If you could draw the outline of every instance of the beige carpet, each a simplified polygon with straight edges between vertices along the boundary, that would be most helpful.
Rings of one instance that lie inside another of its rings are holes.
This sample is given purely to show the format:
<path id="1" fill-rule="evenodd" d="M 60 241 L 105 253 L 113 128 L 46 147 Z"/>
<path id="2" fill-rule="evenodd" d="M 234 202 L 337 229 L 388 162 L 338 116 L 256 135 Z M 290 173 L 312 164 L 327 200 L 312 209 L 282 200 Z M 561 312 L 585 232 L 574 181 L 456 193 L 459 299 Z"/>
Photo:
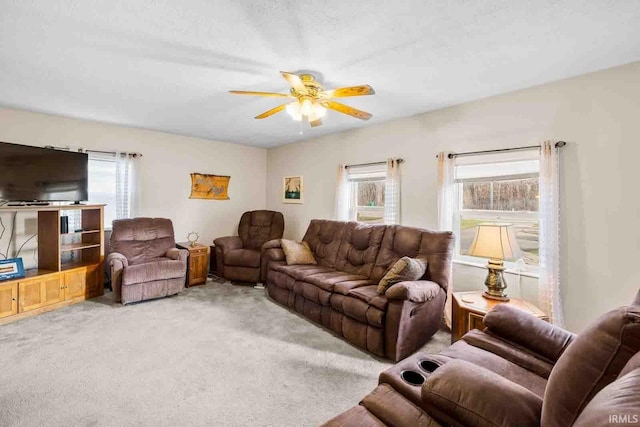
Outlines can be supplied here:
<path id="1" fill-rule="evenodd" d="M 128 306 L 112 305 L 110 295 L 0 327 L 0 425 L 5 426 L 186 426 L 315 426 L 353 405 L 376 386 L 378 374 L 391 364 L 377 359 L 268 299 L 264 291 L 223 283 L 211 283 L 190 289 L 178 296 Z M 424 349 L 435 352 L 447 346 L 450 338 L 447 332 L 439 332 Z"/>

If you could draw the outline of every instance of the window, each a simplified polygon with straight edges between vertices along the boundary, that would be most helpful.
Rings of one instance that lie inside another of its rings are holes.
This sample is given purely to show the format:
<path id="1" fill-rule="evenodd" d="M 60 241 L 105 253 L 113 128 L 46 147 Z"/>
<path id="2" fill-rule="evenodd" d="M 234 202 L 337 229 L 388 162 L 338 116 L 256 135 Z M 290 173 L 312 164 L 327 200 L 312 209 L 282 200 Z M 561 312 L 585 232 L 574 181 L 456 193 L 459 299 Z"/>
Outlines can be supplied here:
<path id="1" fill-rule="evenodd" d="M 350 187 L 350 219 L 371 224 L 380 224 L 384 223 L 385 190 L 386 170 L 384 165 L 373 167 L 364 167 L 350 168 L 348 172 L 348 179 Z"/>
<path id="2" fill-rule="evenodd" d="M 456 260 L 478 262 L 478 258 L 469 256 L 468 250 L 475 236 L 477 225 L 481 223 L 507 223 L 512 224 L 517 243 L 523 254 L 522 258 L 529 270 L 537 271 L 539 260 L 539 215 L 538 211 L 539 195 L 539 160 L 526 159 L 479 164 L 456 164 L 455 175 L 455 186 L 454 231 L 458 237 L 456 244 Z M 515 264 L 506 261 L 505 266 L 513 268 Z"/>
<path id="3" fill-rule="evenodd" d="M 89 200 L 93 203 L 106 205 L 104 209 L 104 222 L 105 228 L 110 229 L 113 220 L 116 219 L 116 187 L 117 183 L 116 162 L 115 156 L 94 156 L 93 154 L 89 156 L 88 168 Z"/>

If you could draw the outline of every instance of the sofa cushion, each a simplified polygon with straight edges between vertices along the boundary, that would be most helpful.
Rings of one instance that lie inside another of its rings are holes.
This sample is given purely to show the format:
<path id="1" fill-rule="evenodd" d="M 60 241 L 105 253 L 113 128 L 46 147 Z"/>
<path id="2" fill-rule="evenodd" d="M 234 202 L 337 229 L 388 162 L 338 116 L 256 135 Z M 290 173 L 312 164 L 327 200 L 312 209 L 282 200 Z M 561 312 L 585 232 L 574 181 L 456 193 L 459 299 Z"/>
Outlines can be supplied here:
<path id="1" fill-rule="evenodd" d="M 425 259 L 428 263 L 425 278 L 439 284 L 443 289 L 447 288 L 451 279 L 451 265 L 453 253 L 453 233 L 427 230 L 390 224 L 386 229 L 376 261 L 370 277 L 374 281 L 378 283 L 387 271 L 396 261 L 404 256 Z"/>
<path id="2" fill-rule="evenodd" d="M 166 258 L 158 261 L 146 263 L 131 265 L 123 270 L 122 279 L 122 285 L 124 286 L 160 280 L 164 280 L 184 277 L 186 270 L 186 263 L 182 261 L 167 259 Z"/>
<path id="3" fill-rule="evenodd" d="M 362 300 L 347 296 L 342 300 L 341 309 L 340 311 L 351 318 L 378 328 L 382 328 L 384 325 L 385 312 L 373 306 Z"/>
<path id="4" fill-rule="evenodd" d="M 324 220 L 312 219 L 303 238 L 304 241 L 308 242 L 319 265 L 331 268 L 335 267 L 335 262 L 342 239 L 343 232 L 347 222 Z"/>
<path id="5" fill-rule="evenodd" d="M 621 371 L 618 377 L 619 378 L 620 378 L 630 372 L 637 369 L 640 369 L 640 352 L 638 352 L 630 359 L 629 360 Z"/>
<path id="6" fill-rule="evenodd" d="M 627 307 L 622 307 L 605 314 L 592 324 L 573 341 L 559 358 L 550 375 L 545 394 L 542 415 L 542 423 L 549 426 L 564 426 L 572 424 L 583 409 L 598 392 L 615 380 L 633 355 L 640 351 L 640 306 L 634 305 Z"/>
<path id="7" fill-rule="evenodd" d="M 387 425 L 375 416 L 364 407 L 360 405 L 357 405 L 333 418 L 320 426 L 321 427 L 386 427 Z"/>
<path id="8" fill-rule="evenodd" d="M 384 294 L 389 287 L 399 282 L 406 281 L 416 281 L 420 279 L 424 276 L 427 266 L 427 262 L 421 259 L 404 256 L 397 261 L 387 272 L 383 277 L 378 284 L 377 290 L 379 294 Z"/>
<path id="9" fill-rule="evenodd" d="M 352 289 L 355 289 L 360 287 L 374 285 L 375 283 L 368 279 L 362 279 L 360 280 L 350 280 L 338 283 L 334 287 L 333 292 L 343 295 L 347 295 Z"/>
<path id="10" fill-rule="evenodd" d="M 636 369 L 610 384 L 593 397 L 593 398 L 580 414 L 573 426 L 578 427 L 605 426 L 614 425 L 638 425 L 640 422 L 640 369 Z"/>
<path id="11" fill-rule="evenodd" d="M 389 300 L 383 295 L 377 294 L 377 285 L 372 285 L 368 286 L 363 286 L 349 291 L 348 296 L 354 297 L 363 301 L 381 310 L 385 311 Z"/>
<path id="12" fill-rule="evenodd" d="M 475 347 L 462 340 L 459 340 L 433 357 L 443 362 L 452 359 L 459 359 L 467 361 L 490 370 L 512 382 L 516 383 L 529 390 L 538 396 L 543 397 L 547 383 L 546 379 L 498 355 L 480 348 Z"/>
<path id="13" fill-rule="evenodd" d="M 346 225 L 336 260 L 335 265 L 336 269 L 342 271 L 365 276 L 369 278 L 379 251 L 385 229 L 385 225 L 369 225 L 355 222 L 351 222 Z"/>
<path id="14" fill-rule="evenodd" d="M 385 425 L 401 427 L 439 427 L 440 425 L 427 414 L 404 397 L 387 384 L 381 384 L 362 400 L 361 404 L 377 417 L 383 421 Z"/>
<path id="15" fill-rule="evenodd" d="M 315 265 L 317 263 L 310 248 L 308 243 L 304 241 L 300 242 L 292 241 L 294 240 L 281 239 L 280 242 L 285 255 L 287 265 Z"/>
<path id="16" fill-rule="evenodd" d="M 261 259 L 261 255 L 260 251 L 256 250 L 248 249 L 236 249 L 228 252 L 224 255 L 224 262 L 226 266 L 231 266 L 254 267 L 252 268 L 260 267 Z"/>
<path id="17" fill-rule="evenodd" d="M 321 272 L 309 275 L 304 278 L 304 280 L 328 291 L 332 292 L 336 284 L 343 282 L 349 282 L 367 280 L 366 276 L 357 275 L 334 270 L 329 272 Z"/>
<path id="18" fill-rule="evenodd" d="M 271 268 L 282 273 L 284 273 L 292 277 L 297 280 L 306 280 L 306 278 L 313 274 L 324 273 L 331 273 L 337 271 L 334 269 L 318 265 L 271 265 Z"/>
<path id="19" fill-rule="evenodd" d="M 490 332 L 484 332 L 477 329 L 473 329 L 465 334 L 461 339 L 476 347 L 480 348 L 497 355 L 542 377 L 546 379 L 548 378 L 553 367 L 552 363 L 542 359 L 533 353 L 491 334 Z"/>

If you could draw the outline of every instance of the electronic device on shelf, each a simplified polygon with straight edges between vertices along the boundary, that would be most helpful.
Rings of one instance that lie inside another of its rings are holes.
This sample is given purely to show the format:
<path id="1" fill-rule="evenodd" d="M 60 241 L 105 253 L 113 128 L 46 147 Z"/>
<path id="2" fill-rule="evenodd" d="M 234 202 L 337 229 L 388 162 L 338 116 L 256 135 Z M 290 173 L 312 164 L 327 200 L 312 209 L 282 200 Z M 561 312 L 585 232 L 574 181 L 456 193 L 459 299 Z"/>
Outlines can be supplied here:
<path id="1" fill-rule="evenodd" d="M 88 155 L 83 153 L 0 142 L 0 201 L 11 201 L 6 206 L 48 206 L 49 202 L 58 201 L 78 202 L 88 200 Z"/>

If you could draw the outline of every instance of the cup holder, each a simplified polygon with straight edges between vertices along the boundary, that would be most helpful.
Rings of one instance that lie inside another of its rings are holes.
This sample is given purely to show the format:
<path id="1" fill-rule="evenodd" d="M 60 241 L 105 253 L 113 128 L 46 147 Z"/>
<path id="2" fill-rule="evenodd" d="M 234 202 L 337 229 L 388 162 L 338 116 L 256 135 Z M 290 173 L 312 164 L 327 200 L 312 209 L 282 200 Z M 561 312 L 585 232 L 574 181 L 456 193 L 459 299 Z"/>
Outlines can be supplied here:
<path id="1" fill-rule="evenodd" d="M 418 364 L 420 368 L 424 371 L 428 373 L 434 372 L 437 368 L 441 367 L 439 363 L 435 361 L 427 359 L 423 359 L 425 360 L 421 360 Z"/>
<path id="2" fill-rule="evenodd" d="M 415 371 L 407 370 L 401 372 L 401 378 L 407 383 L 414 386 L 418 386 L 422 385 L 425 381 L 425 377 L 420 373 Z"/>

